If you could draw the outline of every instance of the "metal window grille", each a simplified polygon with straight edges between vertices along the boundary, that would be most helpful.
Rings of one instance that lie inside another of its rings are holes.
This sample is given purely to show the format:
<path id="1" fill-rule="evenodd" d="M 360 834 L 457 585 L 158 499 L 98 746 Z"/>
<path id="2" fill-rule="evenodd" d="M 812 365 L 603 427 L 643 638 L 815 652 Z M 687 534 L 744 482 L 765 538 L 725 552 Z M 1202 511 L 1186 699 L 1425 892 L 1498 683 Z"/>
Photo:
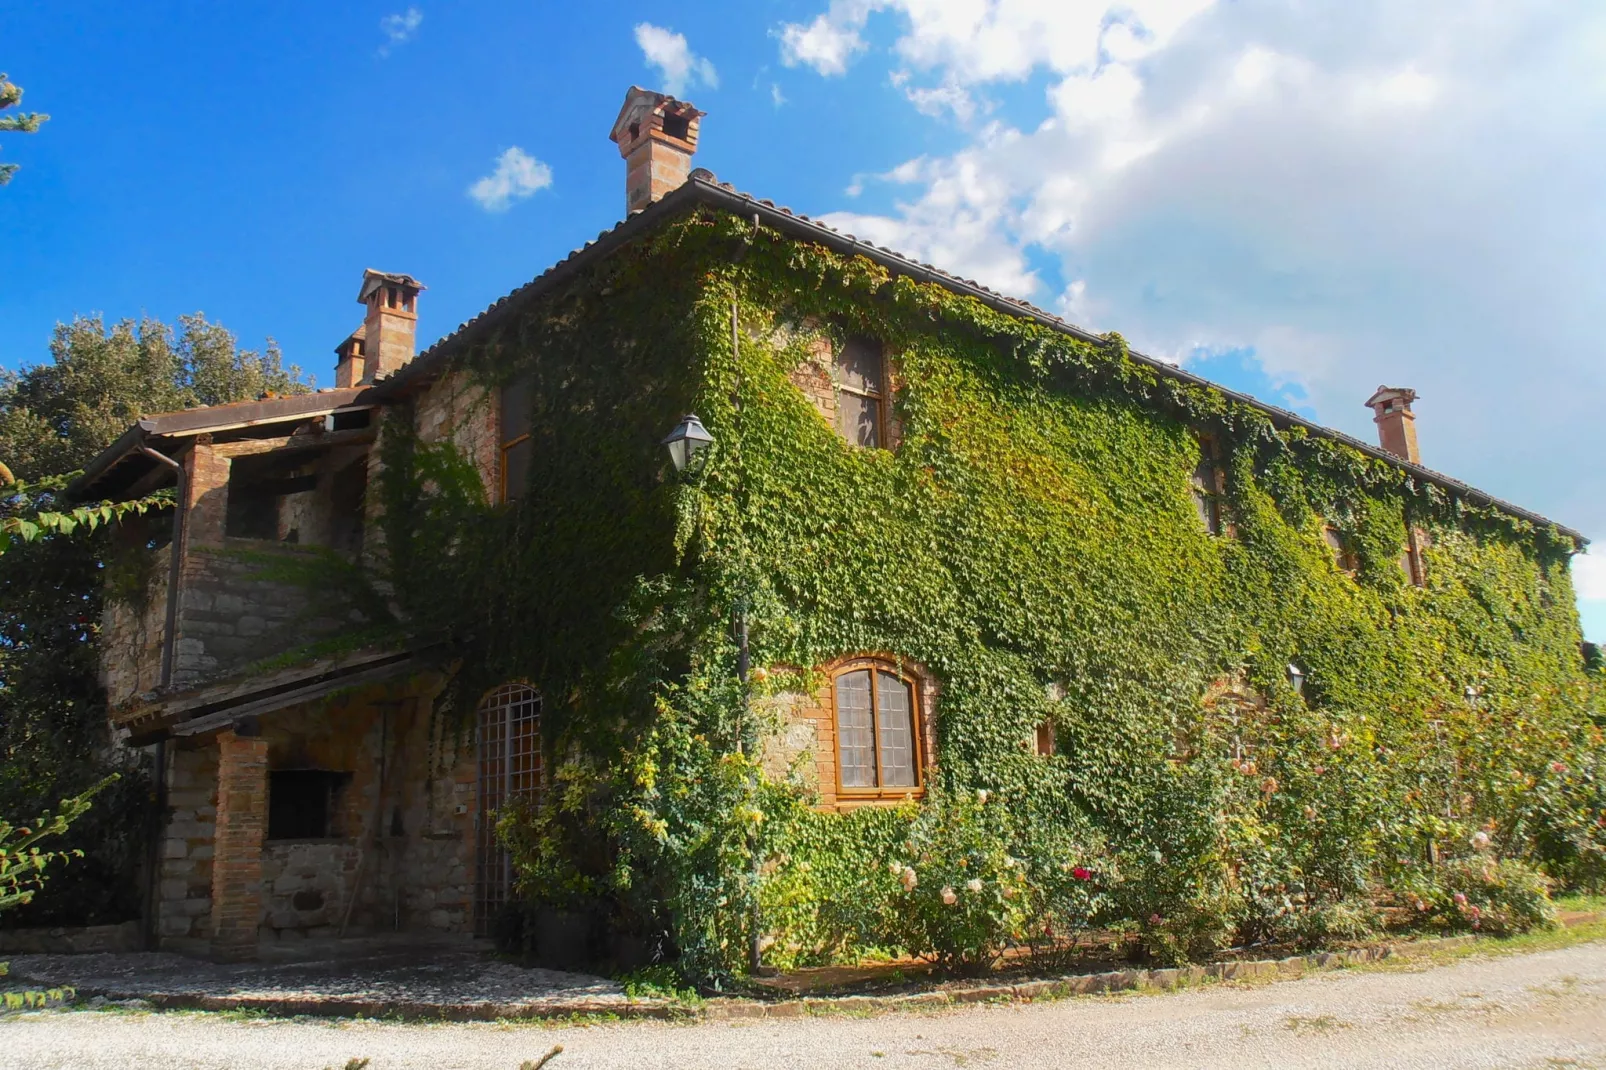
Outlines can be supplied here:
<path id="1" fill-rule="evenodd" d="M 489 936 L 512 885 L 511 857 L 496 837 L 497 810 L 513 799 L 534 794 L 541 788 L 542 772 L 539 693 L 525 684 L 507 684 L 488 694 L 480 704 L 477 735 L 478 767 L 478 791 L 476 875 L 474 922 L 476 936 Z"/>

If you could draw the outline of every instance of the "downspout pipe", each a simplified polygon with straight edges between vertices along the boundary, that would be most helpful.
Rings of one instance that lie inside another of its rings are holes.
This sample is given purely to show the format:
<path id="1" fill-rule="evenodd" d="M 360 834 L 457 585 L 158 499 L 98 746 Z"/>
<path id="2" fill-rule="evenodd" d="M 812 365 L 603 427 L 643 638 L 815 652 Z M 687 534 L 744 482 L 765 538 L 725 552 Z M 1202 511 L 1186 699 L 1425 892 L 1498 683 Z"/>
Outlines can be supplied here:
<path id="1" fill-rule="evenodd" d="M 183 556 L 183 538 L 187 513 L 187 476 L 183 466 L 172 458 L 142 444 L 139 451 L 149 458 L 173 470 L 176 481 L 176 498 L 172 528 L 160 675 L 160 686 L 165 689 L 172 683 L 178 607 L 178 589 Z"/>
<path id="2" fill-rule="evenodd" d="M 160 464 L 173 470 L 176 481 L 176 496 L 172 529 L 160 676 L 160 686 L 165 690 L 172 682 L 178 600 L 178 589 L 183 553 L 182 545 L 187 509 L 187 477 L 183 466 L 168 456 L 141 444 L 140 452 Z M 155 744 L 155 803 L 147 862 L 147 880 L 144 942 L 147 950 L 156 951 L 160 946 L 159 914 L 160 904 L 161 837 L 166 825 L 168 802 L 167 788 L 169 739 L 164 738 Z"/>

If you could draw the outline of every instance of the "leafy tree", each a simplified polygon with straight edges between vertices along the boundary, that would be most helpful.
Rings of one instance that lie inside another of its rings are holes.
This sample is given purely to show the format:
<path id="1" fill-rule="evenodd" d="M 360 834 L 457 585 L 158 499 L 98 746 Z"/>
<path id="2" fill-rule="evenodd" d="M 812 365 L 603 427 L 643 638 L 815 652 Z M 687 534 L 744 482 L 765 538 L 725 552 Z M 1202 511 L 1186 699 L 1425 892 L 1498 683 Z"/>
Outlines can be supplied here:
<path id="1" fill-rule="evenodd" d="M 113 771 L 125 774 L 64 837 L 63 849 L 83 851 L 83 859 L 54 878 L 51 894 L 6 914 L 5 925 L 114 921 L 134 916 L 139 900 L 132 876 L 144 849 L 151 791 L 137 755 L 114 747 L 109 735 L 97 663 L 102 581 L 108 546 L 104 527 L 65 533 L 57 526 L 31 542 L 15 541 L 0 558 L 0 820 L 20 821 L 42 812 L 56 800 L 74 797 Z M 100 317 L 80 317 L 55 329 L 48 363 L 0 374 L 0 460 L 21 483 L 0 490 L 0 527 L 63 508 L 60 492 L 69 474 L 83 466 L 141 415 L 304 390 L 297 367 L 286 368 L 271 340 L 262 352 L 241 350 L 230 332 L 198 315 L 181 317 L 176 329 L 156 320 L 118 322 L 108 328 Z"/>
<path id="2" fill-rule="evenodd" d="M 40 125 L 49 119 L 48 115 L 36 113 L 21 113 L 11 116 L 0 115 L 0 132 L 14 132 L 31 133 L 37 131 Z M 22 88 L 10 82 L 6 74 L 0 72 L 0 112 L 20 103 L 23 93 Z M 0 163 L 0 185 L 7 185 L 18 168 L 18 165 Z"/>

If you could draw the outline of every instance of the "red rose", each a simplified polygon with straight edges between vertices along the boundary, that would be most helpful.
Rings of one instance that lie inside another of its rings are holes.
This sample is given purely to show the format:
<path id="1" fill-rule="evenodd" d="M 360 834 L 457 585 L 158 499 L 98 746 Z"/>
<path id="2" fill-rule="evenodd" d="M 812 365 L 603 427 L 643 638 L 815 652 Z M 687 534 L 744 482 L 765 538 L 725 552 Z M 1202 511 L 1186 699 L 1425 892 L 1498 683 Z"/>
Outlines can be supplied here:
<path id="1" fill-rule="evenodd" d="M 1075 879 L 1083 881 L 1091 879 L 1092 874 L 1088 869 L 1079 866 L 1073 869 L 1072 874 Z"/>

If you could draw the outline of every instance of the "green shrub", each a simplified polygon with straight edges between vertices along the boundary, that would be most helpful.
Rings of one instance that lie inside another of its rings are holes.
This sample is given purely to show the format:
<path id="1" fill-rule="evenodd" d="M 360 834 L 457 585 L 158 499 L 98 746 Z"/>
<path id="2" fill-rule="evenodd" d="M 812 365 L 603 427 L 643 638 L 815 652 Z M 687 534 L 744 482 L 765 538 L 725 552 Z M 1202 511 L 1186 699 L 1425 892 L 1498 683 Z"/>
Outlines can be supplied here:
<path id="1" fill-rule="evenodd" d="M 1437 873 L 1440 895 L 1435 899 L 1433 915 L 1448 928 L 1470 930 L 1495 935 L 1510 935 L 1553 926 L 1556 912 L 1549 895 L 1550 880 L 1541 873 L 1520 861 L 1468 858 L 1445 863 Z"/>
<path id="2" fill-rule="evenodd" d="M 1368 903 L 1355 901 L 1339 901 L 1296 912 L 1291 916 L 1289 935 L 1302 947 L 1313 949 L 1328 947 L 1339 943 L 1363 941 L 1374 935 L 1379 927 L 1380 920 L 1376 909 Z"/>
<path id="3" fill-rule="evenodd" d="M 892 903 L 893 941 L 912 954 L 933 960 L 944 972 L 971 976 L 987 971 L 1006 947 L 1021 935 L 1031 914 L 1030 889 L 1025 861 L 1010 854 L 1012 829 L 1005 803 L 980 790 L 973 794 L 950 795 L 934 794 L 921 809 L 911 827 L 905 850 L 888 859 L 879 874 L 879 883 Z"/>

